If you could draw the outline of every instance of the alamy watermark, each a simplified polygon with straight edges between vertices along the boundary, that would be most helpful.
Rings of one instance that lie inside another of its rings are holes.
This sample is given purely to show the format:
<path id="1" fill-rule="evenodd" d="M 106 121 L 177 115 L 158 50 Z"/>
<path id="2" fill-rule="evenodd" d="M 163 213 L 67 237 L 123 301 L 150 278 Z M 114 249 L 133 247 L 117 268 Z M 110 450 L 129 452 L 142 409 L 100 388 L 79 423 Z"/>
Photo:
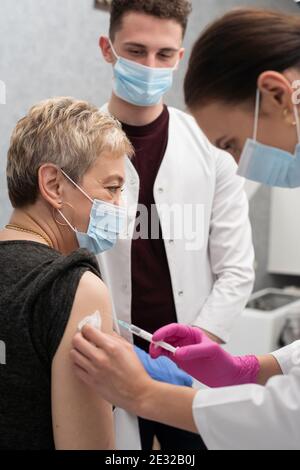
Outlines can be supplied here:
<path id="1" fill-rule="evenodd" d="M 173 243 L 180 242 L 186 251 L 198 251 L 203 249 L 205 245 L 205 208 L 204 204 L 153 204 L 150 208 L 142 204 L 129 206 L 125 204 L 127 215 L 125 218 L 125 225 L 119 237 L 121 240 L 131 239 L 136 240 L 140 239 L 145 240 L 158 240 L 162 238 L 168 243 Z M 107 224 L 107 230 L 110 231 L 110 219 L 108 213 Z M 100 224 L 105 224 L 105 217 Z"/>
<path id="2" fill-rule="evenodd" d="M 292 86 L 295 91 L 294 90 L 293 97 L 293 104 L 298 105 L 300 104 L 300 80 L 295 80 L 297 81 L 294 81 Z"/>
<path id="3" fill-rule="evenodd" d="M 0 105 L 5 105 L 6 103 L 6 86 L 5 81 L 4 83 L 1 79 L 0 81 Z"/>
<path id="4" fill-rule="evenodd" d="M 0 365 L 6 365 L 6 343 L 5 345 L 4 341 L 0 341 Z"/>

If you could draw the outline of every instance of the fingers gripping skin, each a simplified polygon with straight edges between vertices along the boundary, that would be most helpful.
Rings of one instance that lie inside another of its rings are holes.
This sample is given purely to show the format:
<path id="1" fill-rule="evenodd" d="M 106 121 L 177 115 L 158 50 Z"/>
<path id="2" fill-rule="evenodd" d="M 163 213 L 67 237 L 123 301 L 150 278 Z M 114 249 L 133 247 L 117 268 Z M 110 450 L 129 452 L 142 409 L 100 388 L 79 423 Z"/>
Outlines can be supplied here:
<path id="1" fill-rule="evenodd" d="M 103 397 L 115 405 L 128 410 L 134 410 L 136 405 L 134 402 L 141 394 L 151 380 L 145 371 L 134 351 L 132 346 L 123 339 L 115 335 L 113 336 L 106 335 L 88 326 L 83 328 L 82 334 L 78 333 L 73 340 L 73 348 L 71 355 L 73 361 L 75 365 L 77 375 L 88 384 L 96 387 Z"/>
<path id="2" fill-rule="evenodd" d="M 110 336 L 86 326 L 81 333 L 74 336 L 73 343 L 72 357 L 78 378 L 98 391 L 104 399 L 138 416 L 192 432 L 198 432 L 193 419 L 192 404 L 197 392 L 191 388 L 166 384 L 152 380 L 146 373 L 134 351 L 132 346 L 116 335 Z"/>

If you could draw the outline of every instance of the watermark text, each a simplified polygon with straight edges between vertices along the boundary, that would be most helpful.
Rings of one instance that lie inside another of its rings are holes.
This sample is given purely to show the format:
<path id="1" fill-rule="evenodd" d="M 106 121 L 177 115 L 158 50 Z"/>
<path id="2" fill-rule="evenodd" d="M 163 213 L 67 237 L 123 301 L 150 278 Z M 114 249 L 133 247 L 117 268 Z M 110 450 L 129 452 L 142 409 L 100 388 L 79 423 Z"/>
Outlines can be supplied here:
<path id="1" fill-rule="evenodd" d="M 299 105 L 300 103 L 300 80 L 295 80 L 297 81 L 294 81 L 292 86 L 295 91 L 294 90 L 293 97 L 293 104 L 295 105 Z"/>
<path id="2" fill-rule="evenodd" d="M 6 365 L 6 346 L 4 342 L 5 341 L 0 341 L 0 365 Z"/>
<path id="3" fill-rule="evenodd" d="M 6 88 L 5 81 L 4 83 L 1 79 L 0 81 L 0 105 L 2 105 L 6 104 Z"/>

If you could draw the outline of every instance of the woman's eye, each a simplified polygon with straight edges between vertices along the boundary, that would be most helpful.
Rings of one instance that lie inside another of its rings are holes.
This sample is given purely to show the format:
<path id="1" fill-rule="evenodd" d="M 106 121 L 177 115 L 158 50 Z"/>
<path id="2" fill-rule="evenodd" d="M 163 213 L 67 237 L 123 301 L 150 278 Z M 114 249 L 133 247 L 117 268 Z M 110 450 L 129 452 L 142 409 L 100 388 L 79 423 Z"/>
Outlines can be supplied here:
<path id="1" fill-rule="evenodd" d="M 222 150 L 228 151 L 229 152 L 233 152 L 235 151 L 235 147 L 233 143 L 229 142 L 227 143 L 222 144 Z"/>
<path id="2" fill-rule="evenodd" d="M 230 144 L 226 142 L 220 144 L 220 148 L 223 150 L 228 150 L 226 149 L 230 148 Z"/>
<path id="3" fill-rule="evenodd" d="M 106 188 L 113 194 L 115 194 L 120 190 L 121 190 L 123 189 L 119 186 L 115 187 L 110 187 Z"/>

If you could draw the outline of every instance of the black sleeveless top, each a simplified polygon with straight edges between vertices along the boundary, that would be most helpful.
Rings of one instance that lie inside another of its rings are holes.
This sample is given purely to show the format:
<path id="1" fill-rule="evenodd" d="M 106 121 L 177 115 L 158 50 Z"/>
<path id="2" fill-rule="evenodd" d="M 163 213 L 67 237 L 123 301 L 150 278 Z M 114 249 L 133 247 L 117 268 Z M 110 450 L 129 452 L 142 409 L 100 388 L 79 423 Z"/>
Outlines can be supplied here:
<path id="1" fill-rule="evenodd" d="M 51 364 L 64 334 L 80 279 L 86 271 L 91 271 L 100 277 L 97 261 L 87 250 L 79 250 L 68 256 L 64 256 L 49 247 L 35 242 L 23 241 L 0 242 L 0 445 L 0 449 L 25 450 L 54 449 L 54 444 L 51 413 Z"/>

